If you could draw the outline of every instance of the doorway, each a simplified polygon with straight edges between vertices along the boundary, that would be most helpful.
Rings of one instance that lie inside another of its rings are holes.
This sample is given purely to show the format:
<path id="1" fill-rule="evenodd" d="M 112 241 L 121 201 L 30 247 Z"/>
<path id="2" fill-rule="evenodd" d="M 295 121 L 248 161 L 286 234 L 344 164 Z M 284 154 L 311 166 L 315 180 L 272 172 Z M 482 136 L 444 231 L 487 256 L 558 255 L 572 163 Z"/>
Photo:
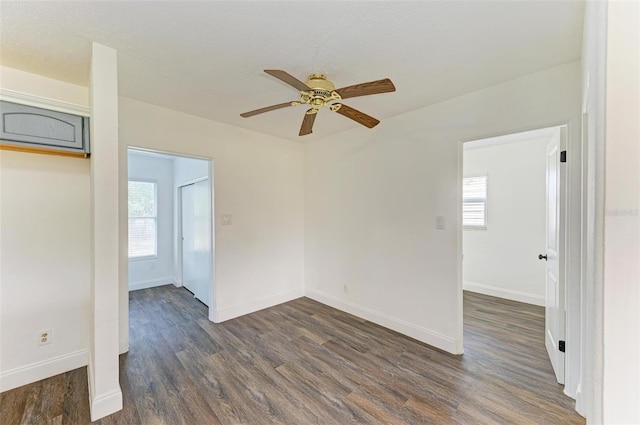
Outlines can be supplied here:
<path id="1" fill-rule="evenodd" d="M 551 364 L 557 383 L 564 383 L 565 358 L 563 348 L 566 330 L 565 315 L 565 223 L 566 171 L 560 164 L 562 152 L 566 144 L 566 126 L 554 127 L 463 143 L 462 262 L 465 320 L 491 320 L 491 316 L 475 317 L 466 310 L 470 304 L 483 314 L 494 309 L 506 328 L 510 330 L 521 328 L 523 333 L 532 331 L 532 339 L 546 354 Z M 483 308 L 475 304 L 487 302 Z"/>
<path id="2" fill-rule="evenodd" d="M 171 284 L 201 301 L 206 307 L 206 315 L 211 321 L 215 315 L 215 292 L 213 219 L 214 215 L 213 178 L 213 160 L 190 157 L 169 153 L 130 148 L 128 152 L 128 195 L 129 225 L 128 238 L 129 254 L 128 265 L 129 291 L 151 290 L 155 287 Z"/>

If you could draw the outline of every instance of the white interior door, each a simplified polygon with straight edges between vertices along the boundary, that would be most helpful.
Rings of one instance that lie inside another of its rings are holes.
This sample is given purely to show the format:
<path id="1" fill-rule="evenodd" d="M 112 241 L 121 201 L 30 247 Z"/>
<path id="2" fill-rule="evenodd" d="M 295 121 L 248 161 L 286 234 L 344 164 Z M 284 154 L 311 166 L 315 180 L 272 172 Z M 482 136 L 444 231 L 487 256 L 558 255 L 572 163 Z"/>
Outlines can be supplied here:
<path id="1" fill-rule="evenodd" d="M 194 294 L 194 296 L 208 306 L 210 305 L 211 273 L 210 267 L 211 261 L 211 205 L 209 191 L 209 180 L 205 180 L 183 187 L 181 191 L 182 219 L 182 255 L 183 285 Z"/>
<path id="2" fill-rule="evenodd" d="M 546 296 L 545 319 L 545 343 L 558 383 L 564 383 L 565 371 L 565 353 L 560 350 L 560 342 L 565 340 L 565 295 L 564 284 L 560 271 L 561 239 L 560 241 L 561 229 L 560 201 L 561 185 L 560 160 L 560 130 L 548 144 L 546 162 L 546 252 L 538 257 L 546 262 Z"/>

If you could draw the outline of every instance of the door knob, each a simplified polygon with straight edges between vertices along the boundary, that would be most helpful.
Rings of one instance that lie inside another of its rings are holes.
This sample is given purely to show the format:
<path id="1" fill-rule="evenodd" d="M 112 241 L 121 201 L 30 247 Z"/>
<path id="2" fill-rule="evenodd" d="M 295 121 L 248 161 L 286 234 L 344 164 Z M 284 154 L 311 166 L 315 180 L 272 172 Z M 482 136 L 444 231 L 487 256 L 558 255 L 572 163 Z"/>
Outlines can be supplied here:
<path id="1" fill-rule="evenodd" d="M 548 259 L 546 253 L 545 255 L 539 254 L 538 257 L 539 261 L 540 260 L 544 259 L 546 262 Z"/>

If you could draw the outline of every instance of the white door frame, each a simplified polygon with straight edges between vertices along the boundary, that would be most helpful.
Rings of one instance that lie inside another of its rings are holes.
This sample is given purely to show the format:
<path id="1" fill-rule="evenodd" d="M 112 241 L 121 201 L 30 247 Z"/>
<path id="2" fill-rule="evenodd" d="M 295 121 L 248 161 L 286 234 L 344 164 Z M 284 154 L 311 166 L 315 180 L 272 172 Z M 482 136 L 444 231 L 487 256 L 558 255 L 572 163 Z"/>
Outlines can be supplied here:
<path id="1" fill-rule="evenodd" d="M 463 248 L 462 237 L 463 233 L 462 222 L 462 191 L 463 171 L 464 143 L 504 136 L 514 135 L 521 133 L 538 131 L 543 132 L 561 129 L 561 150 L 569 150 L 569 122 L 562 122 L 543 127 L 518 130 L 496 135 L 468 139 L 459 141 L 458 152 L 458 229 L 458 315 L 459 319 L 457 332 L 458 338 L 458 352 L 463 353 L 464 349 L 463 334 L 464 330 L 463 293 L 463 269 L 462 258 Z M 569 307 L 571 304 L 567 299 L 571 294 L 567 277 L 568 260 L 569 228 L 566 221 L 569 216 L 568 205 L 571 194 L 568 185 L 571 179 L 566 169 L 562 166 L 560 186 L 562 186 L 560 204 L 561 213 L 560 226 L 561 251 L 560 256 L 560 274 L 564 287 L 566 304 L 565 337 L 567 336 L 570 325 L 569 320 L 573 323 L 580 323 L 581 317 L 581 311 L 571 311 Z M 565 377 L 568 365 L 571 360 L 571 356 L 565 354 Z M 572 190 L 578 190 L 582 188 L 573 188 Z"/>
<path id="2" fill-rule="evenodd" d="M 197 182 L 205 179 L 209 179 L 211 226 L 211 256 L 210 260 L 211 280 L 209 290 L 210 300 L 211 300 L 208 311 L 208 320 L 213 322 L 217 314 L 216 277 L 215 210 L 214 169 L 214 158 L 195 156 L 183 153 L 157 150 L 133 146 L 127 146 L 124 150 L 123 176 L 128 175 L 126 172 L 126 159 L 128 150 L 134 150 L 165 155 L 169 156 L 201 160 L 208 162 L 208 175 L 193 181 L 182 183 L 181 186 Z M 174 234 L 177 242 L 174 248 L 174 258 L 176 282 L 176 286 L 182 286 L 182 262 L 181 253 L 182 249 L 181 238 L 181 218 L 179 201 L 180 199 L 177 187 L 174 191 Z M 126 338 L 121 337 L 121 353 L 128 351 L 128 318 L 129 314 L 128 309 L 128 287 L 125 295 L 122 287 L 120 307 L 122 311 L 121 322 L 126 315 Z M 125 177 L 122 184 L 126 185 L 127 177 Z M 121 326 L 121 332 L 124 332 L 125 327 Z"/>

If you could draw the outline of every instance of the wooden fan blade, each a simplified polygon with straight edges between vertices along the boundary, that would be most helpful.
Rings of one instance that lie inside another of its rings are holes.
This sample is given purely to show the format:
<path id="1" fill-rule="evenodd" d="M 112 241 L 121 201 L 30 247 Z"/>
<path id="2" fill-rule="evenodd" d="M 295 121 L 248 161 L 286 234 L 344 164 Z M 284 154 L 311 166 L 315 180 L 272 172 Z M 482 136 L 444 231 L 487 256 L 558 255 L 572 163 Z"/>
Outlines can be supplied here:
<path id="1" fill-rule="evenodd" d="M 241 116 L 245 118 L 249 117 L 266 112 L 286 107 L 291 106 L 293 106 L 293 102 L 287 102 L 285 103 L 279 104 L 266 107 L 251 111 L 240 114 Z"/>
<path id="2" fill-rule="evenodd" d="M 336 112 L 357 122 L 369 128 L 375 127 L 380 121 L 375 118 L 368 115 L 360 111 L 343 104 L 341 104 L 340 108 Z"/>
<path id="3" fill-rule="evenodd" d="M 336 91 L 341 97 L 343 99 L 354 97 L 390 92 L 394 92 L 396 90 L 391 80 L 389 78 L 380 80 L 358 84 L 338 89 Z"/>
<path id="4" fill-rule="evenodd" d="M 264 70 L 264 72 L 292 86 L 300 91 L 307 91 L 311 89 L 303 82 L 297 79 L 286 72 L 282 70 Z"/>
<path id="5" fill-rule="evenodd" d="M 300 136 L 307 135 L 312 133 L 312 129 L 317 113 L 309 114 L 310 113 L 305 113 L 300 130 L 299 135 Z M 309 109 L 307 112 L 311 111 L 313 109 Z"/>

